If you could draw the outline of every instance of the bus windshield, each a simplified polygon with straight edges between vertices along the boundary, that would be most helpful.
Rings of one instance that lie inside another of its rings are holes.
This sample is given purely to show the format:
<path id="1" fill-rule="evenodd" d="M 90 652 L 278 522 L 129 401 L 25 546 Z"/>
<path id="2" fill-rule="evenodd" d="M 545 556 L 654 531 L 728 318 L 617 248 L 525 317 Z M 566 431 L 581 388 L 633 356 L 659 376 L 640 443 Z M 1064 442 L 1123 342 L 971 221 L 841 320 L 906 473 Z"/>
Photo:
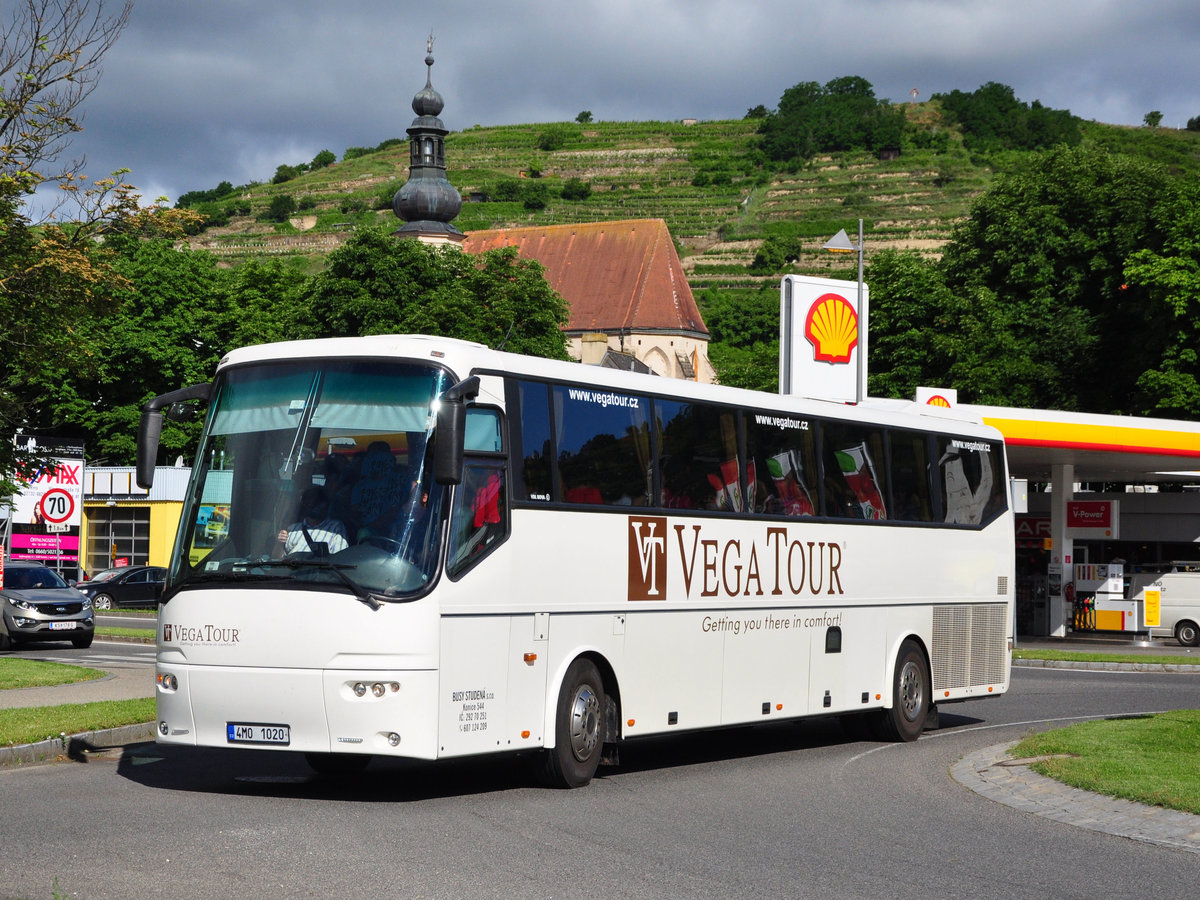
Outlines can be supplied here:
<path id="1" fill-rule="evenodd" d="M 369 603 L 409 599 L 423 592 L 436 574 L 443 489 L 434 483 L 429 448 L 434 420 L 432 404 L 452 382 L 447 372 L 430 366 L 369 360 L 321 360 L 244 366 L 224 371 L 214 385 L 212 404 L 183 514 L 170 581 L 171 591 L 215 583 L 347 590 Z"/>

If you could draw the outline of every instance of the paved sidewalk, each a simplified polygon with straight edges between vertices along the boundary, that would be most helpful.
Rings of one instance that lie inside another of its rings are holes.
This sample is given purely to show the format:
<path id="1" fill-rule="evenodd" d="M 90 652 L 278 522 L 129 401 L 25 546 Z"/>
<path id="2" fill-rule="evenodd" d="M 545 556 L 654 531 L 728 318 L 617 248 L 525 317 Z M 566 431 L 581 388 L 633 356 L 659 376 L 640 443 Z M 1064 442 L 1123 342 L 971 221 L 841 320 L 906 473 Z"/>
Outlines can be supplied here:
<path id="1" fill-rule="evenodd" d="M 986 748 L 966 756 L 951 768 L 952 777 L 962 785 L 990 799 L 1024 812 L 1091 830 L 1200 854 L 1200 816 L 1104 796 L 1070 787 L 1032 771 L 1028 766 L 1033 760 L 1019 760 L 1008 757 L 1008 751 L 1016 742 Z"/>
<path id="2" fill-rule="evenodd" d="M 0 709 L 22 708 L 59 705 L 69 703 L 85 703 L 110 700 L 124 700 L 153 697 L 155 693 L 155 668 L 144 664 L 124 664 L 105 663 L 102 667 L 95 665 L 91 668 L 101 668 L 108 673 L 103 679 L 52 686 L 0 690 Z"/>

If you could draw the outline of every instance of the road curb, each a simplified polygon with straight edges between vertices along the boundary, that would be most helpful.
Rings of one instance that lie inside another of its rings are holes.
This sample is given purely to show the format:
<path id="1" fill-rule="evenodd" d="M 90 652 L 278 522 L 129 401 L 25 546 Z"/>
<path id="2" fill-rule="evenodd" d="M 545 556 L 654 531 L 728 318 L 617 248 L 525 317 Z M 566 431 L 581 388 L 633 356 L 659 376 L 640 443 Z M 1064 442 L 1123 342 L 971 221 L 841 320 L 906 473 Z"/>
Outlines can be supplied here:
<path id="1" fill-rule="evenodd" d="M 86 762 L 88 755 L 116 749 L 124 749 L 124 745 L 154 740 L 156 731 L 155 722 L 144 723 L 85 732 L 73 735 L 65 735 L 36 743 L 0 748 L 0 768 L 68 761 Z"/>
<path id="2" fill-rule="evenodd" d="M 1029 767 L 1030 760 L 1010 759 L 1009 750 L 1019 742 L 1014 741 L 985 748 L 967 755 L 951 766 L 951 777 L 961 785 L 988 799 L 1020 811 L 1074 826 L 1142 842 L 1200 854 L 1200 816 L 1093 793 L 1072 787 L 1034 772 Z"/>

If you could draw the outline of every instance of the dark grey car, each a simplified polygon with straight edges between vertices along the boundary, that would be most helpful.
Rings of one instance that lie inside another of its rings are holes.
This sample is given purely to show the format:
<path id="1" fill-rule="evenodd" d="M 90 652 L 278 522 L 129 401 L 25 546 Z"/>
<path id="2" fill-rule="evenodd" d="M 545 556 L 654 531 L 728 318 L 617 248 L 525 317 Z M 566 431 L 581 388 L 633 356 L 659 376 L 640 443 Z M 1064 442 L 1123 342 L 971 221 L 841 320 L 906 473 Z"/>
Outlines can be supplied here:
<path id="1" fill-rule="evenodd" d="M 124 567 L 104 570 L 93 576 L 91 580 L 78 583 L 75 588 L 92 599 L 95 610 L 107 610 L 122 607 L 155 607 L 163 592 L 167 570 L 163 567 L 146 565 Z"/>
<path id="2" fill-rule="evenodd" d="M 31 641 L 70 641 L 77 649 L 91 646 L 95 626 L 91 600 L 70 586 L 53 570 L 37 562 L 5 560 L 3 572 L 3 586 L 0 590 L 0 650 L 7 650 Z"/>

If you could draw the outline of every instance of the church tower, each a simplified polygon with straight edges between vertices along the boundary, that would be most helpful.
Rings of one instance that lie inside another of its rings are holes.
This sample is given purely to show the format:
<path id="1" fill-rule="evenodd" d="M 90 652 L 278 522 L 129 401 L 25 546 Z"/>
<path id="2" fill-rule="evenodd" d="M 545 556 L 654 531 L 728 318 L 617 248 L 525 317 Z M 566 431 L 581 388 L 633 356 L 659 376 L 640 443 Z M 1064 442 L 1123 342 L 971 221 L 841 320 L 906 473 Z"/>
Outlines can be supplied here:
<path id="1" fill-rule="evenodd" d="M 410 178 L 393 198 L 393 213 L 406 223 L 392 234 L 402 237 L 413 237 L 427 243 L 461 243 L 466 236 L 451 224 L 462 208 L 462 197 L 446 178 L 444 140 L 448 132 L 439 116 L 444 106 L 443 97 L 432 87 L 431 78 L 433 38 L 431 34 L 427 46 L 427 83 L 413 98 L 412 108 L 416 116 L 407 131 L 410 137 Z"/>

